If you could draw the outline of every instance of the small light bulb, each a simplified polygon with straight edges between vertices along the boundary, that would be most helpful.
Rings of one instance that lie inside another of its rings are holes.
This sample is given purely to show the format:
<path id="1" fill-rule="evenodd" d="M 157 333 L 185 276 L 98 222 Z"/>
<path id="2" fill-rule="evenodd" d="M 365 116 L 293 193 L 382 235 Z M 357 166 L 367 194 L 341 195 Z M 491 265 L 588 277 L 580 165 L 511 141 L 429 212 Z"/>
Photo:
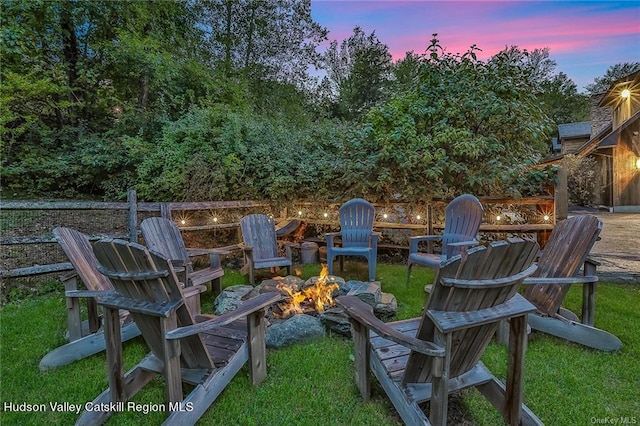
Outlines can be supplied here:
<path id="1" fill-rule="evenodd" d="M 384 219 L 387 219 L 388 218 L 388 214 L 384 213 L 383 216 Z"/>
<path id="2" fill-rule="evenodd" d="M 326 212 L 324 213 L 323 214 L 324 218 L 327 218 L 328 217 L 328 213 Z"/>
<path id="3" fill-rule="evenodd" d="M 302 211 L 300 211 L 302 210 L 298 211 L 298 215 L 301 216 L 302 216 Z"/>
<path id="4" fill-rule="evenodd" d="M 213 220 L 214 222 L 218 222 L 218 218 L 216 217 L 214 217 Z"/>
<path id="5" fill-rule="evenodd" d="M 186 222 L 183 218 L 183 220 L 181 220 L 181 224 L 184 225 L 186 224 Z"/>
<path id="6" fill-rule="evenodd" d="M 548 214 L 547 216 L 546 213 L 543 217 L 543 219 L 546 223 L 547 220 L 548 222 L 550 218 Z"/>
<path id="7" fill-rule="evenodd" d="M 628 99 L 630 96 L 630 90 L 628 89 L 623 89 L 620 94 L 623 99 Z"/>
<path id="8" fill-rule="evenodd" d="M 496 220 L 499 221 L 501 220 L 501 216 L 499 214 L 497 217 L 496 215 Z"/>
<path id="9" fill-rule="evenodd" d="M 417 215 L 416 218 L 417 220 L 421 220 L 421 215 Z"/>

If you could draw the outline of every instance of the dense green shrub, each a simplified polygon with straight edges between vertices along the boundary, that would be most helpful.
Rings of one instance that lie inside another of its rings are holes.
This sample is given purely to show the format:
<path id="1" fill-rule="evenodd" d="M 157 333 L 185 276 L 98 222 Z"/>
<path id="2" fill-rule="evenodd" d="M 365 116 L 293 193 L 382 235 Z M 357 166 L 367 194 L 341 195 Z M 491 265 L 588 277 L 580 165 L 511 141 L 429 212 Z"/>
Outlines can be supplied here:
<path id="1" fill-rule="evenodd" d="M 255 114 L 247 109 L 239 108 L 234 109 L 219 104 L 208 107 L 197 107 L 178 120 L 166 123 L 158 140 L 148 143 L 139 138 L 131 138 L 129 142 L 143 152 L 141 163 L 137 169 L 138 181 L 137 188 L 142 198 L 152 200 L 224 200 L 263 199 L 282 201 L 298 198 L 311 198 L 330 197 L 339 189 L 335 184 L 342 166 L 339 160 L 342 131 L 330 122 L 321 121 L 302 127 L 283 121 L 276 117 Z"/>
<path id="2" fill-rule="evenodd" d="M 568 154 L 563 157 L 562 164 L 567 170 L 567 182 L 569 201 L 572 204 L 583 206 L 590 206 L 593 202 L 595 191 L 596 161 L 590 157 L 579 157 L 572 154 Z"/>
<path id="3" fill-rule="evenodd" d="M 475 59 L 473 50 L 462 56 L 441 53 L 435 40 L 431 56 L 420 58 L 416 83 L 407 90 L 396 95 L 394 99 L 370 110 L 360 131 L 352 140 L 353 144 L 346 153 L 349 161 L 360 165 L 351 178 L 352 185 L 365 185 L 361 192 L 372 192 L 382 199 L 427 199 L 433 196 L 446 197 L 468 191 L 480 195 L 498 194 L 521 195 L 512 179 L 527 174 L 526 170 L 540 159 L 545 150 L 551 122 L 544 114 L 526 73 L 506 55 L 499 54 L 486 63 Z"/>

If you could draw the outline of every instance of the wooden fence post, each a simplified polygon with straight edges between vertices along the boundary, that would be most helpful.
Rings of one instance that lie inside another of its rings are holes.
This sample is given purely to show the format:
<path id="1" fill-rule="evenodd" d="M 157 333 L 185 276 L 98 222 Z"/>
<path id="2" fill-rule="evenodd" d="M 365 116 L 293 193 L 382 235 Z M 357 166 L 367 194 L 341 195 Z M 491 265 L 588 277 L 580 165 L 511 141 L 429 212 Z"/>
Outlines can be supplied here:
<path id="1" fill-rule="evenodd" d="M 559 165 L 556 170 L 557 176 L 557 182 L 554 188 L 554 199 L 555 221 L 563 220 L 567 218 L 568 214 L 568 199 L 567 176 L 567 172 L 565 168 Z"/>
<path id="2" fill-rule="evenodd" d="M 138 243 L 137 232 L 137 194 L 134 189 L 130 189 L 127 194 L 127 200 L 129 205 L 128 218 L 128 223 L 129 241 L 133 243 Z"/>
<path id="3" fill-rule="evenodd" d="M 167 219 L 171 220 L 171 209 L 169 203 L 160 203 L 160 216 Z"/>

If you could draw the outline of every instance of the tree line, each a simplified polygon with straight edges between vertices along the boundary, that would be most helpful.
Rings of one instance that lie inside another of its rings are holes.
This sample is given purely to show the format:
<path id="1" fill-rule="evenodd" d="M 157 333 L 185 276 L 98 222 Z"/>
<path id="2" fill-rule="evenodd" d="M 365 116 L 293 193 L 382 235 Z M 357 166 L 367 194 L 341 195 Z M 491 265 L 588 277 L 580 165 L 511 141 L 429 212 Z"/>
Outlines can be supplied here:
<path id="1" fill-rule="evenodd" d="M 475 45 L 463 54 L 451 54 L 442 49 L 436 36 L 426 41 L 424 53 L 410 52 L 394 63 L 385 43 L 357 26 L 346 40 L 329 40 L 328 30 L 312 20 L 310 0 L 292 0 L 106 1 L 79 0 L 33 1 L 6 0 L 1 4 L 0 135 L 2 147 L 1 183 L 4 197 L 103 197 L 120 200 L 131 187 L 146 201 L 249 199 L 338 199 L 363 195 L 374 201 L 420 199 L 469 191 L 480 194 L 524 195 L 544 189 L 553 173 L 530 168 L 545 154 L 555 124 L 588 119 L 588 99 L 564 73 L 558 73 L 546 47 L 529 52 L 512 45 L 485 62 L 477 59 Z"/>

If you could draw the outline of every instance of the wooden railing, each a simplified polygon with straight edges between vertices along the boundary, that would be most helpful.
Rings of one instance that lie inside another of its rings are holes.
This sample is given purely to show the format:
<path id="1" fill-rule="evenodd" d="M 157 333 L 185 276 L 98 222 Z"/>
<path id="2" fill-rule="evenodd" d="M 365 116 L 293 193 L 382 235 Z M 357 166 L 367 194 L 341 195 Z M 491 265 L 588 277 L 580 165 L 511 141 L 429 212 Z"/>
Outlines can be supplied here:
<path id="1" fill-rule="evenodd" d="M 55 243 L 51 230 L 56 226 L 74 227 L 72 223 L 67 223 L 67 218 L 76 215 L 94 215 L 98 212 L 113 211 L 114 223 L 106 229 L 79 229 L 95 239 L 108 236 L 138 241 L 140 216 L 165 216 L 177 221 L 180 229 L 190 233 L 209 231 L 238 229 L 238 220 L 242 215 L 254 212 L 263 212 L 273 215 L 277 220 L 293 219 L 310 224 L 338 228 L 337 209 L 341 203 L 292 203 L 275 211 L 272 205 L 264 201 L 169 202 L 171 203 L 138 202 L 135 191 L 130 191 L 126 202 L 50 202 L 6 201 L 0 202 L 0 211 L 3 231 L 0 240 L 0 278 L 27 276 L 65 271 L 72 269 Z M 485 217 L 480 229 L 482 233 L 512 234 L 521 233 L 534 233 L 543 244 L 555 224 L 557 199 L 551 196 L 516 199 L 490 197 L 479 197 L 485 208 Z M 416 235 L 436 233 L 444 227 L 443 211 L 449 200 L 435 200 L 419 206 L 399 203 L 393 204 L 374 204 L 380 214 L 374 226 L 385 233 L 404 232 Z M 39 223 L 30 230 L 28 225 L 18 226 L 13 229 L 5 223 L 5 216 L 11 213 L 27 215 L 34 212 L 60 212 L 59 218 L 48 223 Z M 496 216 L 506 211 L 516 217 L 523 208 L 538 215 L 534 220 L 518 218 L 510 223 L 505 223 L 505 217 L 498 221 Z M 31 257 L 34 247 L 46 246 L 56 255 L 44 253 L 45 259 L 36 259 Z M 31 247 L 16 255 L 10 255 L 14 247 Z M 212 246 L 223 246 L 226 242 L 211 241 Z M 404 245 L 391 242 L 390 246 L 400 248 Z M 550 216 L 547 221 L 543 220 L 544 214 Z M 388 218 L 383 217 L 384 212 L 389 212 Z M 421 217 L 416 216 L 415 211 L 420 211 Z M 52 263 L 56 258 L 62 261 Z"/>

